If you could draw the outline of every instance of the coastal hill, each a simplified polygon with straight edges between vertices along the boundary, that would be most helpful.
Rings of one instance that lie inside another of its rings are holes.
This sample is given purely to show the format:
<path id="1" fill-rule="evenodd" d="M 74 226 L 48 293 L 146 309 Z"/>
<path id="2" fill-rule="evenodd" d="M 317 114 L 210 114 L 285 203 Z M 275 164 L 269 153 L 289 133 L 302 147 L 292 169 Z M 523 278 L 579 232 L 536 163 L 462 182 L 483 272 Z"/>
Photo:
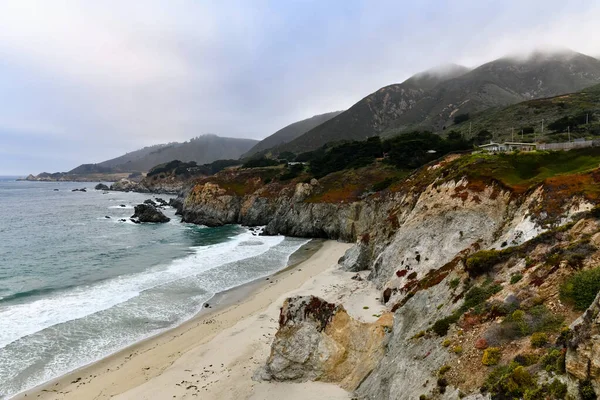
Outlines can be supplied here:
<path id="1" fill-rule="evenodd" d="M 342 110 L 333 112 L 317 115 L 310 118 L 293 123 L 288 125 L 262 140 L 246 153 L 242 155 L 242 158 L 250 157 L 262 153 L 271 148 L 287 143 L 310 130 L 319 125 L 342 113 Z"/>
<path id="2" fill-rule="evenodd" d="M 83 164 L 67 172 L 49 173 L 43 172 L 36 176 L 30 174 L 26 180 L 53 181 L 57 180 L 70 181 L 83 181 L 116 180 L 126 177 L 132 173 L 136 175 L 149 171 L 156 166 L 178 160 L 185 162 L 194 162 L 198 164 L 209 164 L 217 160 L 230 159 L 237 159 L 259 141 L 250 139 L 228 138 L 210 134 L 205 134 L 182 143 L 176 142 L 145 147 L 141 149 L 127 153 L 121 156 L 95 164 Z"/>
<path id="3" fill-rule="evenodd" d="M 206 164 L 221 159 L 236 159 L 251 148 L 258 141 L 250 139 L 228 138 L 210 134 L 205 134 L 182 143 L 175 142 L 148 147 L 128 153 L 119 157 L 98 163 L 97 166 L 101 168 L 108 168 L 114 171 L 128 172 L 143 171 L 148 171 L 156 165 L 176 160 L 185 162 L 194 161 L 199 164 Z M 76 169 L 68 172 L 75 174 Z"/>
<path id="4" fill-rule="evenodd" d="M 456 117 L 472 114 L 494 107 L 504 106 L 528 100 L 574 92 L 596 84 L 600 82 L 600 60 L 570 50 L 550 53 L 534 53 L 525 58 L 505 57 L 485 64 L 470 71 L 463 67 L 442 69 L 442 73 L 431 73 L 419 74 L 402 83 L 384 87 L 364 98 L 346 111 L 286 144 L 277 148 L 278 152 L 289 151 L 297 153 L 313 150 L 329 142 L 344 140 L 358 140 L 377 135 L 388 136 L 412 130 L 419 129 L 441 132 L 453 125 Z"/>

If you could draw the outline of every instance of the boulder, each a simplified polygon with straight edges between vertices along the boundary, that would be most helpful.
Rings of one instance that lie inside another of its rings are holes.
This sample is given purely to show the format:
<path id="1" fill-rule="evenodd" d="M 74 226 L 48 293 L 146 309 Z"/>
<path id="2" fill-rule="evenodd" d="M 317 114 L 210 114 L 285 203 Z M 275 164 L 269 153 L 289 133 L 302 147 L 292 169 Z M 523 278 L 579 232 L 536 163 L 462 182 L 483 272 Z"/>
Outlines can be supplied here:
<path id="1" fill-rule="evenodd" d="M 134 214 L 131 218 L 132 221 L 137 222 L 144 222 L 163 223 L 168 222 L 171 220 L 154 206 L 147 204 L 140 204 L 135 206 L 135 210 Z"/>
<path id="2" fill-rule="evenodd" d="M 568 344 L 566 356 L 566 370 L 568 374 L 580 381 L 590 380 L 592 384 L 596 394 L 600 394 L 600 292 L 596 297 L 591 306 L 571 325 L 572 337 Z"/>
<path id="3" fill-rule="evenodd" d="M 148 199 L 144 201 L 144 204 L 150 205 L 154 207 L 157 207 L 157 205 L 152 199 Z"/>
<path id="4" fill-rule="evenodd" d="M 105 191 L 109 190 L 109 187 L 107 185 L 100 183 L 96 185 L 94 189 L 96 190 L 100 190 Z"/>
<path id="5" fill-rule="evenodd" d="M 276 334 L 266 366 L 255 373 L 255 379 L 299 382 L 313 380 L 337 383 L 346 390 L 354 390 L 372 370 L 383 355 L 386 333 L 390 331 L 393 323 L 392 314 L 386 313 L 374 323 L 363 323 L 351 317 L 343 307 L 313 296 L 298 296 L 287 299 L 281 309 L 279 320 L 279 328 Z"/>
<path id="6" fill-rule="evenodd" d="M 361 242 L 355 243 L 355 245 L 348 249 L 338 262 L 342 266 L 344 270 L 352 272 L 356 272 L 368 269 L 370 259 L 369 254 L 369 250 L 368 246 Z"/>
<path id="7" fill-rule="evenodd" d="M 116 191 L 121 191 L 126 192 L 133 191 L 145 193 L 149 192 L 147 188 L 140 184 L 136 182 L 123 178 L 112 185 L 110 189 Z"/>

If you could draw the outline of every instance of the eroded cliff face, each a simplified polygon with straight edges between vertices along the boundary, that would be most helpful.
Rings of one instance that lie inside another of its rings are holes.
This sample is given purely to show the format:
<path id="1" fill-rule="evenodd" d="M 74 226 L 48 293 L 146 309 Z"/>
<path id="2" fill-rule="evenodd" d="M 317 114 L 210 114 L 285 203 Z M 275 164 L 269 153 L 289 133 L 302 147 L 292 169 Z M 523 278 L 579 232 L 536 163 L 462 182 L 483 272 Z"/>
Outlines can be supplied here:
<path id="1" fill-rule="evenodd" d="M 577 185 L 577 179 L 568 182 L 563 178 L 516 190 L 495 181 L 454 175 L 446 169 L 453 159 L 448 158 L 417 171 L 391 190 L 381 193 L 371 193 L 346 201 L 320 201 L 325 186 L 318 181 L 275 186 L 252 180 L 249 190 L 238 194 L 227 180 L 200 182 L 180 199 L 179 210 L 185 221 L 209 225 L 232 223 L 267 226 L 266 233 L 337 239 L 357 242 L 340 261 L 342 268 L 353 271 L 369 269 L 369 277 L 380 290 L 382 302 L 393 315 L 393 325 L 381 338 L 384 351 L 377 353 L 377 361 L 366 374 L 352 374 L 362 363 L 360 357 L 343 358 L 339 345 L 371 332 L 371 328 L 344 320 L 340 304 L 327 326 L 343 326 L 333 334 L 302 317 L 281 326 L 266 365 L 269 379 L 318 379 L 339 382 L 359 399 L 414 399 L 419 397 L 449 399 L 465 395 L 477 399 L 495 365 L 482 362 L 486 347 L 497 347 L 502 355 L 497 362 L 506 365 L 519 354 L 533 354 L 540 360 L 546 350 L 530 347 L 528 335 L 507 336 L 503 329 L 512 323 L 513 311 L 522 311 L 528 324 L 541 311 L 568 325 L 577 317 L 559 301 L 558 290 L 561 280 L 575 269 L 592 265 L 600 259 L 597 242 L 589 239 L 600 235 L 598 222 L 585 213 L 595 205 Z M 583 371 L 586 360 L 597 359 L 594 340 L 589 346 L 582 345 L 578 353 L 570 352 L 569 371 Z M 574 267 L 572 260 L 550 259 L 550 255 L 564 255 L 571 244 L 584 241 L 586 252 Z M 480 250 L 495 250 L 484 271 L 469 269 L 467 259 Z M 547 334 L 551 344 L 558 339 L 557 324 Z M 527 374 L 538 377 L 539 363 L 528 367 Z M 348 360 L 338 372 L 332 365 L 342 365 L 341 359 Z M 526 390 L 548 390 L 532 385 Z M 556 386 L 567 378 L 558 375 Z M 355 377 L 344 382 L 344 374 Z M 594 176 L 586 174 L 585 179 L 596 180 Z M 485 387 L 493 393 L 499 388 Z M 326 366 L 325 360 L 337 360 Z"/>
<path id="2" fill-rule="evenodd" d="M 360 233 L 367 232 L 376 226 L 377 222 L 387 216 L 387 210 L 395 201 L 376 199 L 372 201 L 363 200 L 346 203 L 313 202 L 308 200 L 319 189 L 319 182 L 315 180 L 310 183 L 299 183 L 281 188 L 279 192 L 273 193 L 266 187 L 262 187 L 251 193 L 240 195 L 232 193 L 218 183 L 210 182 L 198 183 L 181 201 L 179 211 L 184 221 L 210 226 L 236 223 L 251 226 L 266 225 L 265 234 L 282 234 L 291 236 L 338 239 L 346 241 L 354 241 Z"/>

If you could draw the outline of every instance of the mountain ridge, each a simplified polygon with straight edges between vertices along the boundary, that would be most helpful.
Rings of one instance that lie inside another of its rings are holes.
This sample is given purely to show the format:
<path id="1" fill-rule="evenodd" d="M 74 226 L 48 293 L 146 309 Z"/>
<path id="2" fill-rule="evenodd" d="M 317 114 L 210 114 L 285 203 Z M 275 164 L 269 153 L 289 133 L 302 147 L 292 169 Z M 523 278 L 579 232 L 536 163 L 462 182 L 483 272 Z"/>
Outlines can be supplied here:
<path id="1" fill-rule="evenodd" d="M 505 106 L 527 100 L 558 95 L 577 91 L 600 82 L 600 60 L 577 52 L 563 50 L 556 52 L 535 52 L 526 57 L 508 56 L 491 61 L 471 70 L 458 66 L 446 75 L 436 76 L 428 71 L 414 75 L 401 83 L 385 86 L 365 97 L 341 114 L 309 131 L 275 150 L 279 152 L 288 151 L 297 153 L 314 150 L 327 143 L 346 140 L 362 140 L 374 135 L 391 136 L 412 130 L 430 130 L 438 133 L 452 126 L 454 117 L 461 114 L 476 113 L 492 107 Z"/>

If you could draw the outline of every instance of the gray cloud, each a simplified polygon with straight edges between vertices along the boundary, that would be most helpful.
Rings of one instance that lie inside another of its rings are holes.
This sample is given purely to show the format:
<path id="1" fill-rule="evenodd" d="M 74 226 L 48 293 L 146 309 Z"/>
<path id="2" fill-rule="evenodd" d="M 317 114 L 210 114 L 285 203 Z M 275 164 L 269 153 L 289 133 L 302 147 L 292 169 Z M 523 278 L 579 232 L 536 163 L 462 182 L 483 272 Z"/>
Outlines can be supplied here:
<path id="1" fill-rule="evenodd" d="M 53 1 L 7 0 L 0 3 L 0 149 L 0 173 L 19 173 L 69 169 L 83 162 L 100 161 L 149 144 L 188 139 L 203 133 L 260 139 L 291 122 L 324 112 L 346 108 L 383 85 L 399 82 L 420 71 L 449 62 L 472 67 L 510 53 L 525 53 L 539 47 L 566 47 L 592 55 L 600 55 L 600 45 L 597 41 L 600 6 L 594 1 L 451 1 L 360 1 L 320 2 L 311 0 L 271 1 L 168 2 L 164 1 Z"/>

